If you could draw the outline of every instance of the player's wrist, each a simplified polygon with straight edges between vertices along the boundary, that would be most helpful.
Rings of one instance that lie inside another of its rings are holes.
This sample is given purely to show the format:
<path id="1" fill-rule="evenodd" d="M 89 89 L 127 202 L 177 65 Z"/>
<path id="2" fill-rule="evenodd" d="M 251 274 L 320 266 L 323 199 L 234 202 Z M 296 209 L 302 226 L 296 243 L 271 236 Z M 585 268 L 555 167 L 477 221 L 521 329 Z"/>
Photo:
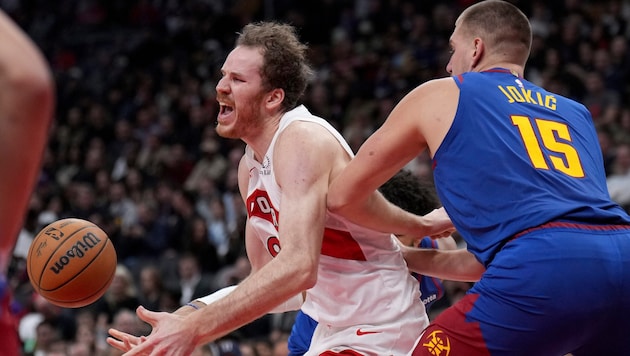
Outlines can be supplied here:
<path id="1" fill-rule="evenodd" d="M 195 309 L 193 310 L 198 310 L 202 308 L 205 304 L 202 303 L 198 301 L 191 301 L 184 305 L 186 306 Z"/>

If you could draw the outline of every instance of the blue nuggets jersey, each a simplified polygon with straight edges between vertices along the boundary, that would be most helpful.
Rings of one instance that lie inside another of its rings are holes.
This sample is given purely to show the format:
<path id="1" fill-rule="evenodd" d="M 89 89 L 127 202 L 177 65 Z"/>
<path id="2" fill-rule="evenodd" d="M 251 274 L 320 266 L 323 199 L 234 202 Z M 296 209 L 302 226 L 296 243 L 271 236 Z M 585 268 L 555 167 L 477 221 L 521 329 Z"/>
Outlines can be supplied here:
<path id="1" fill-rule="evenodd" d="M 451 127 L 433 158 L 435 182 L 439 197 L 457 229 L 467 242 L 469 250 L 486 266 L 500 248 L 515 234 L 548 222 L 573 222 L 593 224 L 629 224 L 630 220 L 623 210 L 610 199 L 607 189 L 601 151 L 590 114 L 584 106 L 569 99 L 549 92 L 503 69 L 495 69 L 479 73 L 466 73 L 453 78 L 460 89 L 458 108 Z"/>

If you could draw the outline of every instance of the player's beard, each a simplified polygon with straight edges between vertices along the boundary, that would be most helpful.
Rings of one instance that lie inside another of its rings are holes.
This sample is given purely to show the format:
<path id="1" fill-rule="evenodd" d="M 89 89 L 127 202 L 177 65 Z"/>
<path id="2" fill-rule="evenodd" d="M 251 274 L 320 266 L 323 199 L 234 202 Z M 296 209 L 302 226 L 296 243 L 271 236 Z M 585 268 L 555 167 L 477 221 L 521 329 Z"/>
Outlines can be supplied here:
<path id="1" fill-rule="evenodd" d="M 256 133 L 262 125 L 263 119 L 264 119 L 260 109 L 261 101 L 264 94 L 260 94 L 251 100 L 239 105 L 237 110 L 235 105 L 233 114 L 237 117 L 228 125 L 221 125 L 219 122 L 216 127 L 216 131 L 218 135 L 225 138 L 242 139 L 256 134 Z"/>

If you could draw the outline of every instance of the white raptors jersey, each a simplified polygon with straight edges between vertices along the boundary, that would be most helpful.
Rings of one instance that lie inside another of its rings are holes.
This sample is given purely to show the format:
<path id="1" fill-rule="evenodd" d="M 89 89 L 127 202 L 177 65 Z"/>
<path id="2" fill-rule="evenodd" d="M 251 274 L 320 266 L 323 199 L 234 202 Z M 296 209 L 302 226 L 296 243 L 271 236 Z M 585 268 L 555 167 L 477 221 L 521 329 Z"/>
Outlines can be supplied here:
<path id="1" fill-rule="evenodd" d="M 354 325 L 388 323 L 403 318 L 416 320 L 418 329 L 410 332 L 419 332 L 428 322 L 424 308 L 420 300 L 418 284 L 408 271 L 397 243 L 393 235 L 373 231 L 354 224 L 328 211 L 326 221 L 317 282 L 308 292 L 302 310 L 321 324 L 339 328 Z M 352 152 L 342 136 L 326 121 L 313 115 L 302 105 L 284 114 L 261 164 L 255 160 L 253 151 L 248 146 L 245 153 L 250 175 L 247 197 L 247 206 L 250 222 L 256 233 L 271 255 L 275 256 L 279 252 L 283 239 L 278 234 L 278 223 L 281 218 L 281 191 L 275 179 L 274 172 L 273 152 L 276 141 L 281 132 L 294 121 L 306 121 L 316 123 L 327 129 L 339 142 L 352 157 Z"/>

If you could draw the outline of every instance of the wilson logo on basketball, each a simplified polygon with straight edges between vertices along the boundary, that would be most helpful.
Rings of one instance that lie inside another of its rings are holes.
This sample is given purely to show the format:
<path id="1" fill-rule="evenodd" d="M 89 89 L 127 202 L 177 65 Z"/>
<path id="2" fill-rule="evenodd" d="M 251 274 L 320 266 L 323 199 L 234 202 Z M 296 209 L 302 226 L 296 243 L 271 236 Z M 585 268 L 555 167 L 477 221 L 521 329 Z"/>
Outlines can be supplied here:
<path id="1" fill-rule="evenodd" d="M 90 232 L 88 232 L 83 236 L 82 240 L 77 241 L 58 261 L 54 263 L 55 264 L 49 268 L 56 274 L 59 274 L 64 267 L 70 263 L 71 259 L 76 258 L 80 258 L 84 257 L 86 252 L 90 250 L 100 243 L 101 241 L 98 236 Z"/>

